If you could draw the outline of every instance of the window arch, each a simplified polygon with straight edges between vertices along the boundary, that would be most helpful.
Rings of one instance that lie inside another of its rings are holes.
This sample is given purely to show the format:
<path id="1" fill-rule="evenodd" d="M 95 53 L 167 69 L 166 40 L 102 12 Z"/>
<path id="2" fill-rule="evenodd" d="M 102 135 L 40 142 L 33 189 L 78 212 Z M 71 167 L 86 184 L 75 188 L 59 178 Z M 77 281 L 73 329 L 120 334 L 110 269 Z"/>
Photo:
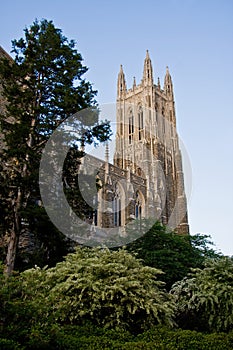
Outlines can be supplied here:
<path id="1" fill-rule="evenodd" d="M 155 106 L 155 120 L 157 124 L 158 122 L 158 104 L 156 101 Z"/>
<path id="2" fill-rule="evenodd" d="M 139 107 L 138 116 L 138 124 L 139 136 L 139 140 L 142 140 L 143 138 L 144 121 L 143 116 L 143 110 L 141 106 Z"/>
<path id="3" fill-rule="evenodd" d="M 114 196 L 112 204 L 113 208 L 113 226 L 117 227 L 123 225 L 124 218 L 123 217 L 123 210 L 124 195 L 120 186 L 119 185 L 118 183 L 117 185 L 116 183 Z"/>
<path id="4" fill-rule="evenodd" d="M 93 202 L 93 220 L 92 225 L 97 226 L 98 224 L 98 195 L 96 195 L 95 197 L 94 195 Z"/>
<path id="5" fill-rule="evenodd" d="M 103 183 L 99 177 L 98 174 L 96 178 L 97 190 L 97 194 L 94 196 L 93 201 L 93 210 L 94 208 L 93 217 L 93 225 L 97 226 L 101 226 L 102 221 L 103 203 Z"/>
<path id="6" fill-rule="evenodd" d="M 133 139 L 134 127 L 134 118 L 132 110 L 130 110 L 129 117 L 129 144 L 131 144 Z"/>
<path id="7" fill-rule="evenodd" d="M 140 191 L 138 191 L 136 192 L 135 209 L 135 217 L 136 219 L 141 220 L 143 218 L 144 214 L 144 198 Z"/>
<path id="8" fill-rule="evenodd" d="M 143 176 L 143 173 L 141 168 L 139 167 L 137 167 L 136 172 L 137 175 L 139 176 Z"/>

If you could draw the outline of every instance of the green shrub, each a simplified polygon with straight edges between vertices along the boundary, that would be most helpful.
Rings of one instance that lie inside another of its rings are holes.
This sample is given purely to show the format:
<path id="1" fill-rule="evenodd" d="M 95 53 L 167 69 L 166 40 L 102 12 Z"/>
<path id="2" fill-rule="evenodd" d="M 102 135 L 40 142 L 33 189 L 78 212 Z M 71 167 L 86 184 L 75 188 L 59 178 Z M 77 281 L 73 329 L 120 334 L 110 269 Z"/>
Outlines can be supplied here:
<path id="1" fill-rule="evenodd" d="M 184 330 L 179 329 L 173 330 L 166 328 L 156 327 L 145 332 L 139 335 L 135 336 L 126 331 L 120 330 L 106 330 L 89 323 L 83 326 L 71 325 L 62 326 L 58 324 L 51 325 L 50 327 L 33 327 L 28 335 L 23 342 L 24 346 L 20 347 L 17 343 L 11 340 L 0 340 L 0 349 L 33 350 L 77 350 L 142 350 L 231 350 L 233 347 L 233 333 L 218 333 L 206 334 L 194 331 Z"/>
<path id="2" fill-rule="evenodd" d="M 157 276 L 161 271 L 151 267 L 143 266 L 139 260 L 124 250 L 111 252 L 107 249 L 97 249 L 78 248 L 76 253 L 69 254 L 63 262 L 59 263 L 53 268 L 42 270 L 38 268 L 28 270 L 22 273 L 24 292 L 24 297 L 32 302 L 33 306 L 37 306 L 41 315 L 46 319 L 50 317 L 61 323 L 81 324 L 84 320 L 88 320 L 102 327 L 109 328 L 115 328 L 119 327 L 133 330 L 137 332 L 156 324 L 173 324 L 173 311 L 175 307 L 171 297 L 163 288 L 163 283 L 157 280 Z"/>
<path id="3" fill-rule="evenodd" d="M 131 342 L 124 345 L 120 348 L 116 348 L 116 349 L 129 350 L 158 350 L 165 349 L 162 343 L 158 344 L 151 342 L 146 343 L 142 341 L 139 341 L 135 342 Z"/>
<path id="4" fill-rule="evenodd" d="M 164 328 L 160 328 L 156 327 L 145 332 L 137 336 L 136 340 L 140 341 L 144 341 L 145 345 L 149 343 L 153 343 L 161 346 L 161 349 L 172 350 L 225 350 L 233 348 L 233 338 L 232 334 L 219 333 L 215 333 L 207 334 L 195 331 L 176 329 L 178 330 L 172 330 Z"/>
<path id="5" fill-rule="evenodd" d="M 33 308 L 32 305 L 24 300 L 22 296 L 22 284 L 21 279 L 19 274 L 15 273 L 7 278 L 3 273 L 4 266 L 0 263 L 0 331 L 0 337 L 4 339 L 10 339 L 11 342 L 15 341 L 21 343 L 25 338 L 30 330 L 31 325 L 34 321 L 36 317 L 37 308 Z"/>
<path id="6" fill-rule="evenodd" d="M 50 327 L 38 327 L 33 329 L 28 337 L 25 341 L 26 350 L 48 349 L 71 350 L 81 349 L 79 350 L 96 350 L 121 348 L 123 345 L 134 338 L 129 332 L 112 330 L 108 330 L 102 329 L 91 324 L 87 324 L 83 326 L 79 326 L 65 325 L 67 326 L 53 325 Z"/>
<path id="7" fill-rule="evenodd" d="M 25 348 L 16 342 L 12 340 L 6 339 L 4 339 L 0 338 L 0 350 L 24 350 Z"/>
<path id="8" fill-rule="evenodd" d="M 224 257 L 215 260 L 207 261 L 204 269 L 193 269 L 192 274 L 180 281 L 174 284 L 171 290 L 171 294 L 176 298 L 177 310 L 176 312 L 178 324 L 183 328 L 196 329 L 200 331 L 219 332 L 225 331 L 227 332 L 233 329 L 233 258 L 228 257 Z"/>

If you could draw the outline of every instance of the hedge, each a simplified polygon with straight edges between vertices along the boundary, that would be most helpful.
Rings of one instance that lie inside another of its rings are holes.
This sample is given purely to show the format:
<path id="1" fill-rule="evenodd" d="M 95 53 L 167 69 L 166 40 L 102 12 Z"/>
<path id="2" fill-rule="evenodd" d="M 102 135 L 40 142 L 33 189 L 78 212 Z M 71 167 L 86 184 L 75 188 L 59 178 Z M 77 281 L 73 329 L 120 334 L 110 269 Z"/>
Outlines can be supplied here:
<path id="1" fill-rule="evenodd" d="M 86 326 L 68 326 L 52 325 L 51 327 L 38 329 L 32 329 L 24 340 L 21 345 L 16 341 L 4 339 L 0 339 L 0 350 L 61 350 L 153 350 L 226 350 L 233 350 L 233 332 L 229 333 L 216 333 L 206 334 L 194 331 L 184 330 L 172 330 L 165 328 L 156 327 L 137 336 L 134 336 L 128 332 L 120 330 L 108 330 L 90 325 Z"/>

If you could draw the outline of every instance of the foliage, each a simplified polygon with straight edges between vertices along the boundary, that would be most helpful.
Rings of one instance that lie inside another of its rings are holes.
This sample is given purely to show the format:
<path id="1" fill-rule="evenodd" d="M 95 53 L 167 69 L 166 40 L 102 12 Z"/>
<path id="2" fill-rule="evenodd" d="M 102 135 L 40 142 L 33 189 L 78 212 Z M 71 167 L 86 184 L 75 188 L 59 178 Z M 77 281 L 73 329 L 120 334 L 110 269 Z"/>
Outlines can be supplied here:
<path id="1" fill-rule="evenodd" d="M 223 333 L 213 333 L 207 334 L 194 331 L 178 329 L 173 330 L 159 327 L 155 327 L 137 336 L 135 340 L 143 342 L 145 346 L 143 349 L 147 349 L 147 344 L 159 344 L 158 349 L 185 350 L 220 350 L 231 349 L 233 344 L 233 334 L 231 333 L 227 335 Z M 137 349 L 137 347 L 134 348 Z"/>
<path id="2" fill-rule="evenodd" d="M 100 189 L 99 181 L 96 177 L 96 173 L 95 172 L 91 174 L 91 172 L 86 174 L 80 178 L 80 165 L 81 163 L 80 158 L 86 154 L 80 151 L 77 147 L 73 147 L 69 152 L 65 160 L 63 170 L 63 174 L 64 182 L 66 185 L 64 188 L 65 195 L 70 206 L 77 216 L 82 219 L 92 224 L 94 211 L 97 206 L 97 202 L 95 206 L 93 200 L 91 206 L 86 202 L 81 193 L 88 193 L 89 198 L 95 199 L 97 191 Z"/>
<path id="3" fill-rule="evenodd" d="M 15 274 L 12 275 L 7 278 L 3 273 L 3 265 L 1 264 L 0 268 L 1 272 L 0 277 L 0 343 L 0 349 L 24 349 L 20 344 L 24 344 L 27 335 L 30 331 L 30 325 L 34 322 L 36 310 L 32 308 L 29 304 L 24 302 L 21 298 L 21 282 L 19 278 L 19 275 Z"/>
<path id="4" fill-rule="evenodd" d="M 97 325 L 94 318 L 95 312 L 91 305 L 91 301 L 96 302 L 97 295 L 100 291 L 97 281 L 101 282 L 103 286 L 108 286 L 107 281 L 111 282 L 107 270 L 115 271 L 112 275 L 111 287 L 113 291 L 117 284 L 117 276 L 122 280 L 124 274 L 128 276 L 129 284 L 133 279 L 129 277 L 137 273 L 139 282 L 144 286 L 144 294 L 140 295 L 142 306 L 145 299 L 145 288 L 150 288 L 144 279 L 149 274 L 144 272 L 145 277 L 141 278 L 143 266 L 137 261 L 136 265 L 133 257 L 129 258 L 129 254 L 124 251 L 111 253 L 105 250 L 98 250 L 78 249 L 78 253 L 69 255 L 66 261 L 51 269 L 32 269 L 20 274 L 13 275 L 7 278 L 1 273 L 0 280 L 0 349 L 8 350 L 34 350 L 38 349 L 83 350 L 139 349 L 198 350 L 224 350 L 233 348 L 233 332 L 228 333 L 212 333 L 208 334 L 195 331 L 185 330 L 149 324 L 150 328 L 142 333 L 136 334 L 138 322 L 142 322 L 144 315 L 140 314 L 138 319 L 128 312 L 131 323 L 130 331 L 125 329 L 125 320 L 121 320 L 119 325 L 113 324 L 112 328 L 106 328 L 103 323 Z M 76 311 L 80 313 L 81 306 L 74 305 L 74 300 L 79 300 L 79 294 L 74 295 L 75 290 L 79 293 L 77 286 L 79 279 L 83 279 L 87 275 L 86 282 L 90 295 L 86 293 L 86 300 L 82 299 L 80 303 L 85 311 L 85 304 L 90 305 L 91 321 L 87 321 L 87 314 L 75 319 L 70 319 L 71 314 L 69 305 L 65 306 L 70 300 L 74 306 L 73 315 Z M 105 300 L 105 305 L 99 297 L 100 311 L 103 310 L 103 321 L 106 321 L 106 313 L 111 311 L 110 300 Z M 112 300 L 112 304 L 117 302 L 118 307 L 122 305 L 120 297 Z M 124 288 L 127 292 L 136 295 L 135 290 Z M 155 286 L 155 293 L 158 294 L 158 286 Z M 120 262 L 115 270 L 116 260 Z M 67 317 L 63 317 L 67 309 Z M 143 290 L 142 286 L 136 289 Z M 60 305 L 62 310 L 57 310 Z M 98 261 L 93 257 L 99 257 Z M 102 268 L 100 262 L 104 263 Z M 127 318 L 127 311 L 124 316 Z M 123 270 L 123 260 L 125 269 Z M 122 285 L 127 285 L 126 281 Z"/>
<path id="5" fill-rule="evenodd" d="M 233 334 L 216 333 L 206 334 L 194 331 L 174 330 L 159 327 L 154 327 L 147 331 L 139 335 L 135 336 L 124 330 L 108 330 L 88 324 L 83 326 L 78 325 L 74 326 L 69 325 L 63 326 L 56 324 L 52 324 L 45 328 L 40 327 L 31 329 L 21 346 L 17 341 L 0 338 L 0 349 L 9 350 L 19 350 L 27 349 L 31 350 L 42 349 L 79 350 L 140 350 L 188 350 L 231 350 L 233 345 Z"/>
<path id="6" fill-rule="evenodd" d="M 190 268 L 198 267 L 202 268 L 206 258 L 213 258 L 219 255 L 209 246 L 213 244 L 207 235 L 198 234 L 194 236 L 186 235 L 178 235 L 177 233 L 168 231 L 167 228 L 157 221 L 144 235 L 128 245 L 127 246 L 128 251 L 137 253 L 137 256 L 144 261 L 145 265 L 161 269 L 164 273 L 161 278 L 166 284 L 167 291 L 177 281 L 185 277 L 190 270 Z"/>
<path id="7" fill-rule="evenodd" d="M 44 20 L 40 21 L 35 21 L 30 27 L 25 29 L 25 37 L 12 42 L 13 52 L 16 58 L 11 61 L 4 59 L 0 60 L 0 74 L 3 95 L 6 101 L 6 111 L 0 115 L 0 125 L 4 138 L 4 149 L 1 153 L 3 167 L 0 169 L 1 189 L 1 204 L 0 211 L 4 220 L 0 230 L 4 233 L 10 233 L 7 257 L 7 270 L 8 274 L 12 273 L 18 246 L 19 238 L 25 228 L 31 232 L 37 221 L 45 220 L 45 215 L 41 218 L 38 210 L 36 219 L 33 215 L 36 211 L 40 198 L 38 174 L 41 154 L 45 144 L 52 133 L 63 121 L 77 112 L 90 107 L 89 113 L 82 113 L 77 115 L 75 129 L 77 134 L 74 141 L 80 145 L 106 141 L 109 137 L 110 127 L 108 122 L 99 122 L 99 115 L 95 99 L 96 91 L 93 91 L 91 84 L 82 77 L 88 69 L 82 63 L 82 57 L 75 47 L 75 41 L 69 41 L 51 21 Z M 54 235 L 58 234 L 55 229 Z"/>
<path id="8" fill-rule="evenodd" d="M 189 276 L 178 282 L 172 287 L 171 292 L 176 298 L 177 308 L 177 322 L 182 326 L 186 326 L 192 329 L 195 328 L 200 330 L 217 331 L 229 331 L 233 329 L 233 259 L 229 257 L 222 257 L 222 258 L 207 261 L 203 270 L 194 268 Z"/>
<path id="9" fill-rule="evenodd" d="M 59 263 L 53 268 L 42 270 L 38 268 L 28 270 L 22 273 L 24 290 L 23 297 L 31 300 L 42 306 L 46 304 L 48 309 L 46 317 L 51 317 L 59 322 L 76 324 L 84 320 L 88 320 L 107 328 L 118 327 L 118 326 L 137 331 L 153 324 L 172 324 L 172 318 L 174 306 L 171 298 L 162 288 L 163 284 L 155 277 L 162 272 L 154 268 L 143 266 L 140 261 L 124 250 L 112 252 L 105 248 L 90 249 L 86 248 L 78 248 L 75 253 L 68 255 L 64 261 Z"/>
<path id="10" fill-rule="evenodd" d="M 20 344 L 12 340 L 8 339 L 0 338 L 0 350 L 22 350 L 25 348 L 21 346 L 20 345 Z"/>

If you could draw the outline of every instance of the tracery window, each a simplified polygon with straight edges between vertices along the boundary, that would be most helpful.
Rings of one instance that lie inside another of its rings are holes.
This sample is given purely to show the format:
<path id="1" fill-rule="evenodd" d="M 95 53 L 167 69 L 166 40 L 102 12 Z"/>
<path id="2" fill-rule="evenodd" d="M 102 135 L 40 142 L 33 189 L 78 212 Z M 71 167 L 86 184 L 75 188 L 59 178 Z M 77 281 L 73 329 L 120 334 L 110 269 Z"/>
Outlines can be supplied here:
<path id="1" fill-rule="evenodd" d="M 129 144 L 131 144 L 133 139 L 134 127 L 134 119 L 133 114 L 131 109 L 129 117 Z"/>
<path id="2" fill-rule="evenodd" d="M 98 216 L 98 200 L 97 196 L 94 196 L 93 201 L 93 209 L 92 216 L 93 214 L 92 219 L 93 219 L 92 221 L 92 225 L 97 226 Z"/>
<path id="3" fill-rule="evenodd" d="M 139 140 L 142 140 L 143 138 L 143 130 L 144 126 L 143 113 L 142 107 L 141 106 L 139 107 L 138 118 L 139 134 Z"/>
<path id="4" fill-rule="evenodd" d="M 137 190 L 136 195 L 135 210 L 135 218 L 141 220 L 142 216 L 142 200 L 139 192 Z"/>
<path id="5" fill-rule="evenodd" d="M 121 192 L 119 186 L 116 185 L 116 186 L 113 203 L 113 223 L 115 227 L 121 226 L 122 224 L 121 207 Z"/>

